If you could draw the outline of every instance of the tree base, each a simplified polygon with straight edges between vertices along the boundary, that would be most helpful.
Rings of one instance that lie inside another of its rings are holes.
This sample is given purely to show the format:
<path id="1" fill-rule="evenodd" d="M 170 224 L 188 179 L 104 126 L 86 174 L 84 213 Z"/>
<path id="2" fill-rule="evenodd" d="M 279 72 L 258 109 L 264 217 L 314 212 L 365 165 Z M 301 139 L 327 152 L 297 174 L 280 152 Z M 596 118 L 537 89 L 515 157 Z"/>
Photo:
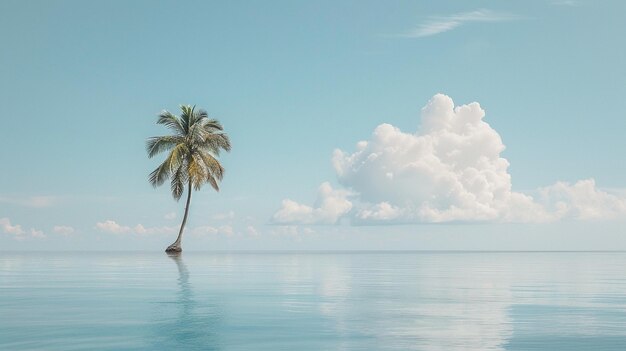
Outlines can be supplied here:
<path id="1" fill-rule="evenodd" d="M 166 248 L 165 252 L 169 254 L 172 253 L 178 253 L 182 252 L 182 248 L 174 243 Z"/>

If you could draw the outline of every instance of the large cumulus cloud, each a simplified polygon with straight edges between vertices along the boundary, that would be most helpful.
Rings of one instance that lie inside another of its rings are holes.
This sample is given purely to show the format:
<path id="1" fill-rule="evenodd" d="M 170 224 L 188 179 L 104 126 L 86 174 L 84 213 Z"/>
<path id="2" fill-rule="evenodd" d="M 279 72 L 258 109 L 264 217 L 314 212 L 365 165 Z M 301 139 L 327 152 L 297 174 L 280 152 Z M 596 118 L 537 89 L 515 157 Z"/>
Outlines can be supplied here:
<path id="1" fill-rule="evenodd" d="M 508 171 L 509 162 L 500 155 L 505 147 L 499 134 L 484 120 L 485 112 L 477 102 L 455 107 L 451 97 L 437 93 L 421 111 L 421 119 L 417 132 L 405 132 L 387 123 L 376 127 L 369 140 L 357 142 L 355 152 L 335 151 L 332 159 L 339 183 L 350 191 L 335 190 L 333 201 L 346 204 L 331 220 L 310 214 L 324 211 L 323 207 L 315 208 L 285 199 L 282 207 L 274 216 L 274 221 L 313 223 L 318 221 L 316 217 L 325 222 L 337 222 L 339 217 L 349 214 L 354 223 L 422 223 L 490 221 L 511 222 L 543 222 L 567 217 L 582 219 L 605 219 L 626 213 L 625 199 L 597 190 L 592 179 L 573 184 L 561 183 L 541 189 L 539 198 L 535 199 L 529 195 L 512 190 L 511 176 Z"/>

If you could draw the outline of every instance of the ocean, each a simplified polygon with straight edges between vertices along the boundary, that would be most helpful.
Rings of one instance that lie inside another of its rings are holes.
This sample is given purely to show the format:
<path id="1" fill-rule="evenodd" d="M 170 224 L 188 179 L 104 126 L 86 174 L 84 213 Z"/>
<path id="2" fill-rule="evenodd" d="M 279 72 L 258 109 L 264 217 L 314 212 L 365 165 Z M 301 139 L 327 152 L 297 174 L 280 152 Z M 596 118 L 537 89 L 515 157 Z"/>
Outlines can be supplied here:
<path id="1" fill-rule="evenodd" d="M 626 350 L 626 253 L 618 252 L 270 252 L 262 253 L 184 252 L 176 258 L 162 253 L 114 252 L 81 253 L 65 252 L 2 252 L 0 256 L 0 350 L 447 350 L 594 350 Z"/>

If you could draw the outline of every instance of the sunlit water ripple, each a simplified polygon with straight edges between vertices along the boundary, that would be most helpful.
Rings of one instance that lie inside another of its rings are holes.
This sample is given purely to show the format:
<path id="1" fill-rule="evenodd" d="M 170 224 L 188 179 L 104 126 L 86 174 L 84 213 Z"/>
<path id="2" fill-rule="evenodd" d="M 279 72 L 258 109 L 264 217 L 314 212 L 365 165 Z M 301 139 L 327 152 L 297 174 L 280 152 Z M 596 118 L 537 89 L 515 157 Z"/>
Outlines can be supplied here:
<path id="1" fill-rule="evenodd" d="M 626 350 L 626 253 L 554 253 L 405 252 L 407 253 L 186 253 L 177 259 L 158 253 L 0 253 L 0 350 L 307 350 Z"/>

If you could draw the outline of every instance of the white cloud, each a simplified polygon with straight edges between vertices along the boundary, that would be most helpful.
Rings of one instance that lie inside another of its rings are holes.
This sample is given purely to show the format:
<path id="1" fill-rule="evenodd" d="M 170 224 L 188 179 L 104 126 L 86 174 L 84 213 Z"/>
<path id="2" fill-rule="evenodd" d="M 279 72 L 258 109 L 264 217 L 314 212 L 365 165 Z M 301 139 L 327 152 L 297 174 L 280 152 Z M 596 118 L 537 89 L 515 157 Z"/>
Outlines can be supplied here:
<path id="1" fill-rule="evenodd" d="M 147 230 L 142 224 L 137 224 L 133 229 L 135 230 L 133 231 L 139 234 L 147 234 Z"/>
<path id="2" fill-rule="evenodd" d="M 232 236 L 234 234 L 234 230 L 232 226 L 228 225 L 224 225 L 219 227 L 207 226 L 198 226 L 190 230 L 193 235 L 203 237 L 209 235 L 213 235 L 220 234 L 228 236 Z"/>
<path id="3" fill-rule="evenodd" d="M 220 213 L 213 216 L 213 219 L 220 220 L 224 220 L 233 219 L 235 218 L 235 214 L 234 211 L 231 210 L 231 211 L 224 213 Z"/>
<path id="4" fill-rule="evenodd" d="M 337 222 L 339 218 L 349 212 L 352 208 L 352 203 L 347 199 L 349 192 L 342 190 L 334 190 L 329 183 L 325 182 L 319 187 L 317 200 L 314 207 L 300 204 L 292 200 L 288 199 L 283 200 L 282 207 L 273 215 L 272 222 L 278 224 L 290 224 L 294 223 L 315 224 L 333 224 Z"/>
<path id="5" fill-rule="evenodd" d="M 298 225 L 280 225 L 274 227 L 270 230 L 270 234 L 274 236 L 290 237 L 298 239 L 305 235 L 309 235 L 315 233 L 313 229 L 309 227 L 302 227 Z"/>
<path id="6" fill-rule="evenodd" d="M 412 30 L 402 35 L 403 37 L 416 38 L 430 36 L 452 30 L 470 22 L 498 22 L 509 21 L 519 19 L 518 16 L 507 13 L 498 12 L 486 9 L 481 9 L 447 16 L 431 16 L 426 22 L 422 23 Z"/>
<path id="7" fill-rule="evenodd" d="M 21 206 L 35 208 L 43 208 L 53 206 L 59 200 L 58 197 L 52 196 L 42 196 L 20 197 L 4 197 L 0 196 L 0 202 Z"/>
<path id="8" fill-rule="evenodd" d="M 230 236 L 232 236 L 234 233 L 233 227 L 229 225 L 224 225 L 219 227 L 218 232 L 225 235 Z"/>
<path id="9" fill-rule="evenodd" d="M 127 226 L 123 226 L 112 220 L 107 220 L 105 221 L 96 223 L 96 228 L 103 232 L 118 234 L 128 233 L 131 232 L 131 228 Z"/>
<path id="10" fill-rule="evenodd" d="M 136 234 L 141 235 L 164 234 L 171 234 L 176 232 L 177 228 L 165 226 L 161 227 L 146 227 L 141 224 L 138 224 L 133 227 L 118 224 L 118 223 L 112 220 L 108 220 L 96 223 L 96 228 L 103 232 L 117 234 Z"/>
<path id="11" fill-rule="evenodd" d="M 0 228 L 2 228 L 3 232 L 7 234 L 10 234 L 18 236 L 25 234 L 25 231 L 22 229 L 21 225 L 12 225 L 10 220 L 8 219 L 10 218 L 0 218 Z"/>
<path id="12" fill-rule="evenodd" d="M 193 235 L 200 236 L 205 236 L 210 235 L 217 234 L 218 231 L 217 228 L 209 226 L 210 225 L 206 225 L 204 226 L 199 226 L 192 229 L 191 232 Z"/>
<path id="13" fill-rule="evenodd" d="M 486 115 L 477 102 L 455 107 L 452 99 L 442 94 L 436 94 L 423 109 L 420 131 L 416 133 L 406 133 L 389 124 L 379 125 L 374 131 L 370 140 L 357 143 L 356 151 L 352 153 L 334 150 L 333 164 L 340 183 L 358 193 L 361 203 L 356 213 L 356 219 L 360 221 L 435 222 L 459 221 L 520 220 L 530 212 L 535 219 L 542 211 L 529 196 L 511 191 L 511 178 L 508 172 L 509 161 L 499 156 L 505 148 L 499 134 L 482 118 Z M 516 207 L 522 207 L 523 211 L 511 212 Z"/>
<path id="14" fill-rule="evenodd" d="M 194 228 L 191 231 L 192 234 L 198 236 L 203 236 L 217 234 L 219 230 L 215 227 L 209 226 L 199 226 Z"/>
<path id="15" fill-rule="evenodd" d="M 4 217 L 6 218 L 0 218 L 0 228 L 3 233 L 13 235 L 13 238 L 17 240 L 24 240 L 29 236 L 35 238 L 45 238 L 46 236 L 43 231 L 32 228 L 28 231 L 25 231 L 22 226 L 17 224 L 13 225 L 10 220 L 11 219 Z"/>
<path id="16" fill-rule="evenodd" d="M 138 224 L 133 228 L 134 232 L 134 233 L 142 235 L 147 234 L 145 235 L 158 234 L 171 234 L 176 233 L 178 228 L 174 227 L 167 226 L 157 227 L 151 227 L 145 228 L 142 224 Z"/>
<path id="17" fill-rule="evenodd" d="M 253 226 L 249 225 L 246 230 L 248 235 L 253 236 L 258 236 L 259 234 L 258 230 Z"/>
<path id="18" fill-rule="evenodd" d="M 391 205 L 387 202 L 382 202 L 375 205 L 361 210 L 356 214 L 357 218 L 362 220 L 387 221 L 392 221 L 403 216 L 403 209 Z"/>
<path id="19" fill-rule="evenodd" d="M 176 218 L 177 216 L 176 212 L 170 212 L 164 215 L 164 219 L 168 220 L 172 220 Z"/>
<path id="20" fill-rule="evenodd" d="M 65 235 L 70 235 L 74 233 L 75 231 L 75 229 L 74 228 L 70 226 L 59 225 L 53 227 L 53 232 L 58 234 Z"/>
<path id="21" fill-rule="evenodd" d="M 485 112 L 477 102 L 455 107 L 451 97 L 437 93 L 422 110 L 419 130 L 414 133 L 406 133 L 389 124 L 382 124 L 376 127 L 370 139 L 358 142 L 354 152 L 335 150 L 332 161 L 340 184 L 349 190 L 333 190 L 327 182 L 320 189 L 317 204 L 313 207 L 284 199 L 281 209 L 272 216 L 275 223 L 290 224 L 337 223 L 342 216 L 350 217 L 353 224 L 399 223 L 486 222 L 543 222 L 564 219 L 608 219 L 626 216 L 626 195 L 597 189 L 594 180 L 579 181 L 573 185 L 560 183 L 541 189 L 537 200 L 528 194 L 512 191 L 511 176 L 508 172 L 509 162 L 500 155 L 505 148 L 499 134 L 484 120 Z"/>
<path id="22" fill-rule="evenodd" d="M 597 189 L 593 179 L 579 181 L 572 185 L 564 182 L 558 182 L 553 185 L 540 190 L 542 200 L 550 212 L 557 218 L 571 218 L 585 220 L 602 220 L 619 218 L 621 216 L 626 216 L 626 198 L 623 194 L 619 195 L 611 194 L 607 192 Z"/>
<path id="23" fill-rule="evenodd" d="M 30 235 L 35 238 L 45 238 L 47 237 L 42 230 L 31 229 L 30 231 Z"/>

